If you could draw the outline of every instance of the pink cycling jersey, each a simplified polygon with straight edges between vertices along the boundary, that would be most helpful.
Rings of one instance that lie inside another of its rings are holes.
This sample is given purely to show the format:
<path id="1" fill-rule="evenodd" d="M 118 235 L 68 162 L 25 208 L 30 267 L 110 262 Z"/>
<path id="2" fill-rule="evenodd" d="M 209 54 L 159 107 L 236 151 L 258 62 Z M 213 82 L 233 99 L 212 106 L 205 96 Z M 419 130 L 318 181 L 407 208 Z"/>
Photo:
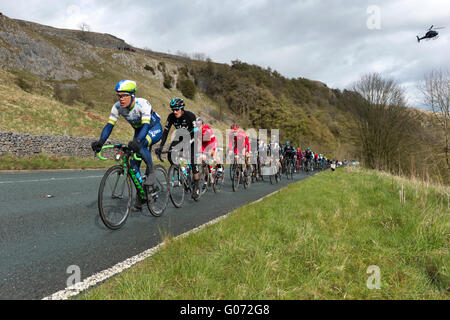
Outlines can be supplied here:
<path id="1" fill-rule="evenodd" d="M 250 148 L 250 143 L 245 131 L 241 130 L 237 131 L 233 131 L 230 133 L 229 140 L 229 151 L 234 150 L 234 154 L 244 155 L 244 154 L 243 150 L 245 146 L 245 152 L 249 152 Z"/>
<path id="2" fill-rule="evenodd" d="M 201 134 L 202 144 L 201 151 L 204 152 L 205 150 L 212 151 L 216 150 L 217 146 L 217 141 L 212 130 L 209 126 L 205 124 L 206 125 L 202 125 L 202 136 Z"/>

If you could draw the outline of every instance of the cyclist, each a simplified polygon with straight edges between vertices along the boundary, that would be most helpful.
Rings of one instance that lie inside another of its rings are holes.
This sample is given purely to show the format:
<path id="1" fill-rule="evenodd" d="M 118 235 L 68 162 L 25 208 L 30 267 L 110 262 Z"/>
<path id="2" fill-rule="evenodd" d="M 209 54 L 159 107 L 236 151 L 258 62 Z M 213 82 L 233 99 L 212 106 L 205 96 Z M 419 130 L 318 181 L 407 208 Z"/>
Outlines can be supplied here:
<path id="1" fill-rule="evenodd" d="M 219 162 L 217 156 L 217 151 L 218 143 L 210 126 L 204 123 L 203 118 L 197 117 L 196 122 L 197 128 L 201 129 L 201 134 L 200 138 L 201 142 L 201 152 L 207 151 L 213 159 L 217 164 L 218 172 L 222 173 L 223 171 L 222 165 Z"/>
<path id="2" fill-rule="evenodd" d="M 310 148 L 308 147 L 306 150 L 305 154 L 305 158 L 307 162 L 307 169 L 310 170 L 310 167 L 308 166 L 312 166 L 313 154 Z"/>
<path id="3" fill-rule="evenodd" d="M 264 140 L 261 140 L 259 136 L 257 138 L 257 161 L 259 162 L 260 166 L 264 164 L 267 157 L 267 148 L 268 148 Z"/>
<path id="4" fill-rule="evenodd" d="M 260 174 L 262 172 L 262 168 L 261 168 L 264 163 L 267 156 L 266 151 L 267 153 L 267 148 L 265 142 L 261 140 L 259 136 L 255 137 L 257 138 L 249 138 L 250 144 L 250 152 L 253 156 L 252 161 L 253 172 L 255 176 Z"/>
<path id="5" fill-rule="evenodd" d="M 116 85 L 115 89 L 118 101 L 113 105 L 108 122 L 103 129 L 99 140 L 92 143 L 91 146 L 96 153 L 100 152 L 102 147 L 109 137 L 120 115 L 126 119 L 134 129 L 134 135 L 133 139 L 128 145 L 134 152 L 139 153 L 146 164 L 146 177 L 144 185 L 151 186 L 156 182 L 150 148 L 161 139 L 162 133 L 162 127 L 160 121 L 160 117 L 154 110 L 149 102 L 143 98 L 136 98 L 135 94 L 137 89 L 136 82 L 129 80 L 121 80 Z M 132 159 L 130 163 L 137 174 L 140 169 L 141 161 Z M 135 207 L 131 207 L 133 211 L 141 211 L 142 205 L 139 197 L 136 197 Z"/>
<path id="6" fill-rule="evenodd" d="M 295 163 L 294 159 L 295 159 L 296 152 L 295 148 L 291 145 L 289 141 L 287 141 L 284 148 L 284 155 L 287 161 L 292 163 L 295 172 Z"/>
<path id="7" fill-rule="evenodd" d="M 245 131 L 239 129 L 238 123 L 233 123 L 230 128 L 232 129 L 229 136 L 229 150 L 230 158 L 233 154 L 235 159 L 236 159 L 238 155 L 244 155 L 245 159 L 245 163 L 244 176 L 248 175 L 247 168 L 248 170 L 249 159 L 250 145 L 248 137 Z M 234 144 L 234 149 L 233 147 Z"/>
<path id="8" fill-rule="evenodd" d="M 160 155 L 168 136 L 172 124 L 177 129 L 186 129 L 190 134 L 190 139 L 189 143 L 191 148 L 190 153 L 190 162 L 192 167 L 192 171 L 194 175 L 194 190 L 193 197 L 198 198 L 200 194 L 199 191 L 199 169 L 195 162 L 194 136 L 198 129 L 196 123 L 196 117 L 193 112 L 185 110 L 185 103 L 183 99 L 176 97 L 171 100 L 170 105 L 172 112 L 167 118 L 161 140 L 160 146 L 155 151 L 156 155 Z M 177 141 L 172 141 L 169 147 L 169 154 L 176 145 L 183 140 L 179 140 Z M 172 154 L 170 154 L 168 158 L 169 162 L 173 165 Z"/>
<path id="9" fill-rule="evenodd" d="M 299 171 L 301 166 L 302 160 L 302 152 L 300 148 L 297 148 L 296 151 L 296 168 L 299 168 Z"/>

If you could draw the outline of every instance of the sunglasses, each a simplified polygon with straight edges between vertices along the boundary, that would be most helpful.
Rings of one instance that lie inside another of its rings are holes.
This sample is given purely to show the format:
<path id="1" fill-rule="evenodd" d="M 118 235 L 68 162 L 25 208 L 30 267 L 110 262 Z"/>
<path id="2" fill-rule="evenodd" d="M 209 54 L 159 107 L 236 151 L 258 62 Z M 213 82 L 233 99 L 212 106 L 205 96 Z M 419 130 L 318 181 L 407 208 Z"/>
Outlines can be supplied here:
<path id="1" fill-rule="evenodd" d="M 180 107 L 177 108 L 172 108 L 172 111 L 178 111 L 184 109 Z"/>
<path id="2" fill-rule="evenodd" d="M 127 97 L 132 96 L 129 94 L 118 94 L 116 95 L 118 99 L 126 98 Z"/>

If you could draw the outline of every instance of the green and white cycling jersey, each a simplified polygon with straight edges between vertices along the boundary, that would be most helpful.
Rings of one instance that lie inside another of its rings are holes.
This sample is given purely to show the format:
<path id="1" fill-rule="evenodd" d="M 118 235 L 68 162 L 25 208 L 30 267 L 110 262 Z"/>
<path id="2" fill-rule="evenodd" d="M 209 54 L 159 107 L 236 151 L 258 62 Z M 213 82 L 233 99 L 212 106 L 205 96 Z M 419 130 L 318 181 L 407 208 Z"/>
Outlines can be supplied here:
<path id="1" fill-rule="evenodd" d="M 142 98 L 135 98 L 135 102 L 134 106 L 130 109 L 121 107 L 120 102 L 116 102 L 111 109 L 111 114 L 108 123 L 115 125 L 120 115 L 122 115 L 130 125 L 134 128 L 138 128 L 147 123 L 152 127 L 156 124 L 160 122 L 160 116 L 153 110 L 151 105 L 146 99 Z"/>

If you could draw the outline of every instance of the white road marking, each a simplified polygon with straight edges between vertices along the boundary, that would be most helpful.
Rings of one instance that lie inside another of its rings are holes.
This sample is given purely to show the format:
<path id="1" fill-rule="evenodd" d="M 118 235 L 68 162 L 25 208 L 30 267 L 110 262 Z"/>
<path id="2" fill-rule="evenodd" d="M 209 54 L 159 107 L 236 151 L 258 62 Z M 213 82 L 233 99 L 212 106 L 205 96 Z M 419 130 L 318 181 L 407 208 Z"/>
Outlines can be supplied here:
<path id="1" fill-rule="evenodd" d="M 112 267 L 95 274 L 72 286 L 68 287 L 42 299 L 43 300 L 67 300 L 69 297 L 77 295 L 91 287 L 131 267 L 137 263 L 140 262 L 156 253 L 164 245 L 164 241 L 156 246 L 149 249 L 122 262 L 118 263 Z M 210 221 L 200 226 L 190 230 L 174 238 L 175 240 L 183 238 L 192 233 L 197 232 L 210 225 L 212 225 L 228 217 L 234 210 L 226 214 Z M 265 198 L 273 195 L 285 188 L 282 188 L 250 203 L 251 204 L 259 202 Z"/>
<path id="2" fill-rule="evenodd" d="M 17 183 L 39 182 L 61 181 L 62 180 L 70 180 L 83 179 L 100 178 L 104 176 L 102 175 L 100 176 L 88 176 L 84 177 L 66 178 L 52 178 L 44 179 L 26 180 L 8 181 L 0 181 L 0 184 Z"/>

